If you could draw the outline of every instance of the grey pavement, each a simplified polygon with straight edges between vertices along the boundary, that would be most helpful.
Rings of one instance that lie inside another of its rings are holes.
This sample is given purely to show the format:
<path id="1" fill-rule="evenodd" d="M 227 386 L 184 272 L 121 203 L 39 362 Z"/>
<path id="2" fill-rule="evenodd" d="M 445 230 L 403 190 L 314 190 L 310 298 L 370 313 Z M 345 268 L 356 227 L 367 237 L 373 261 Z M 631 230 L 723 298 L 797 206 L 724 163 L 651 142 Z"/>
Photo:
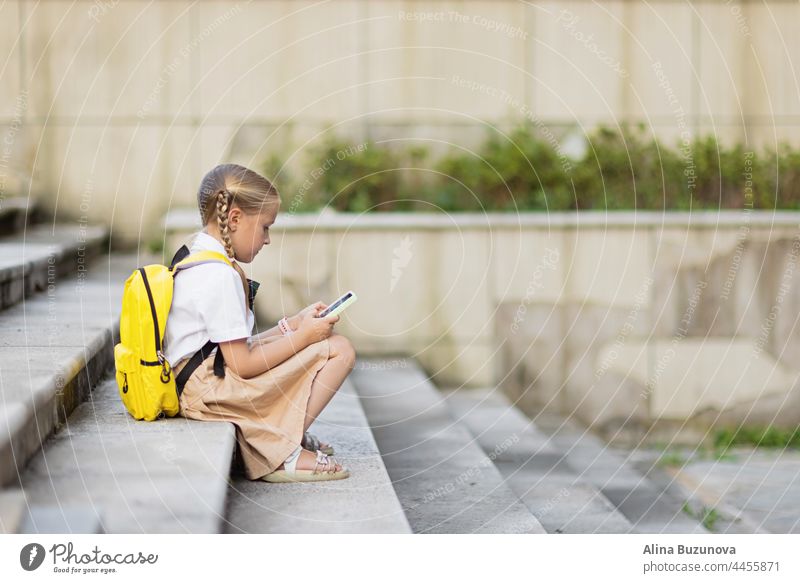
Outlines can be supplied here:
<path id="1" fill-rule="evenodd" d="M 765 532 L 779 534 L 800 533 L 800 451 L 759 448 L 738 447 L 729 451 L 723 459 L 710 459 L 706 456 L 687 454 L 686 461 L 681 465 L 669 466 L 664 469 L 683 489 L 695 496 L 708 508 L 715 508 L 729 520 L 721 520 L 714 532 Z"/>
<path id="2" fill-rule="evenodd" d="M 541 523 L 549 533 L 625 533 L 634 531 L 632 524 L 604 495 L 571 466 L 565 453 L 529 419 L 497 390 L 489 389 L 442 390 L 444 398 L 454 417 L 467 428 L 497 467 L 509 486 Z"/>

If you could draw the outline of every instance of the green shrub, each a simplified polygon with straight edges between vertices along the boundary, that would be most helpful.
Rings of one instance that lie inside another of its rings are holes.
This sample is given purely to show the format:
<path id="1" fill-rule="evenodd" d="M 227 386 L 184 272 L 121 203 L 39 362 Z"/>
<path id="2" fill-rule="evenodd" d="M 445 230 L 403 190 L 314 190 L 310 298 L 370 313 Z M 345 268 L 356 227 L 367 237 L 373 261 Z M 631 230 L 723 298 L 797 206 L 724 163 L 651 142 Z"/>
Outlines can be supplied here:
<path id="1" fill-rule="evenodd" d="M 548 140 L 530 120 L 517 125 L 507 136 L 495 130 L 473 151 L 457 147 L 431 162 L 426 148 L 368 143 L 358 147 L 342 139 L 328 138 L 309 149 L 303 178 L 290 186 L 289 192 L 302 192 L 302 205 L 296 210 L 314 210 L 327 206 L 342 211 L 477 211 L 664 210 L 800 208 L 800 152 L 783 143 L 776 151 L 746 152 L 743 146 L 722 147 L 713 136 L 701 137 L 688 144 L 677 143 L 668 148 L 642 126 L 600 127 L 586 136 L 587 151 L 581 159 L 568 159 L 550 133 Z M 264 164 L 265 168 L 281 169 L 274 157 Z"/>
<path id="2" fill-rule="evenodd" d="M 396 210 L 397 205 L 396 201 L 400 196 L 399 168 L 401 164 L 400 157 L 394 150 L 387 147 L 378 147 L 373 143 L 368 143 L 362 148 L 345 141 L 330 138 L 310 148 L 307 178 L 311 184 L 308 193 L 309 199 L 321 207 L 328 205 L 337 211 L 362 212 L 376 210 L 385 211 Z"/>

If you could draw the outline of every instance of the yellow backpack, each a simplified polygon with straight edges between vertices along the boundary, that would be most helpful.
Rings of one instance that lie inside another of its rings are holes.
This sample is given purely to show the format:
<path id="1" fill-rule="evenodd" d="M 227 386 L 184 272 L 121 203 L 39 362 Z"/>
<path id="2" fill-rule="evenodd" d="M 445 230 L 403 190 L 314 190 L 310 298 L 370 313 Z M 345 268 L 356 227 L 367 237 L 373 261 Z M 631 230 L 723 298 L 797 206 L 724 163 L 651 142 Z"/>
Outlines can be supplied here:
<path id="1" fill-rule="evenodd" d="M 116 375 L 120 396 L 128 411 L 135 418 L 150 421 L 166 416 L 176 416 L 179 412 L 179 395 L 172 370 L 163 353 L 163 340 L 173 295 L 174 278 L 178 272 L 204 263 L 217 262 L 231 263 L 225 255 L 214 251 L 203 251 L 188 256 L 169 267 L 157 263 L 136 269 L 126 281 L 124 288 L 120 321 L 120 343 L 116 344 L 114 351 Z"/>

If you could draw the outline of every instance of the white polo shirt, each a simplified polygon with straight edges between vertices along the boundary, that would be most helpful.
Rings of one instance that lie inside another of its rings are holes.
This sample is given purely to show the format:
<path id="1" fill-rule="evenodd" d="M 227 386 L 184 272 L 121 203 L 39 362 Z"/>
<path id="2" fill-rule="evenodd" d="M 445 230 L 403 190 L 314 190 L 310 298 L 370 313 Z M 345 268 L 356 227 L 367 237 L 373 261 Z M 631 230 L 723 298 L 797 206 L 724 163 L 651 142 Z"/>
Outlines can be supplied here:
<path id="1" fill-rule="evenodd" d="M 174 366 L 182 359 L 195 353 L 209 340 L 220 342 L 246 338 L 251 335 L 255 321 L 254 313 L 247 307 L 241 278 L 237 271 L 221 261 L 193 266 L 176 274 L 174 281 L 173 299 L 167 320 L 164 343 L 164 350 L 167 361 Z M 212 236 L 202 231 L 197 233 L 189 248 L 191 253 L 206 250 L 216 251 L 226 255 L 223 245 Z"/>

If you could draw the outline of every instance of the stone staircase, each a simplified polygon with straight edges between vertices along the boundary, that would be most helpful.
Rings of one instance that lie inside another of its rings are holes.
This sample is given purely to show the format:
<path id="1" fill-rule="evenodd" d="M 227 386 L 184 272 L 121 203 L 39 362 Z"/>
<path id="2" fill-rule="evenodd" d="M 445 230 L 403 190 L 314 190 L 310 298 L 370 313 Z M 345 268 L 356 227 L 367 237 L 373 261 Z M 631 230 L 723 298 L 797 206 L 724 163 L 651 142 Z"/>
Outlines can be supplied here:
<path id="1" fill-rule="evenodd" d="M 615 533 L 706 532 L 703 526 L 681 509 L 690 496 L 668 479 L 639 471 L 633 462 L 566 420 L 549 417 L 526 418 L 496 390 L 438 390 L 413 359 L 362 359 L 312 430 L 337 448 L 337 457 L 354 472 L 348 480 L 310 484 L 269 484 L 245 479 L 237 465 L 235 427 L 228 423 L 197 422 L 179 417 L 148 423 L 133 420 L 123 408 L 113 376 L 113 346 L 117 340 L 123 282 L 135 267 L 162 259 L 145 255 L 108 253 L 108 232 L 102 228 L 36 222 L 26 201 L 0 208 L 0 299 L 0 397 L 0 533 Z"/>
<path id="2" fill-rule="evenodd" d="M 250 481 L 237 474 L 235 427 L 228 423 L 199 422 L 177 417 L 150 423 L 133 420 L 122 405 L 113 375 L 113 346 L 117 341 L 123 284 L 133 268 L 162 259 L 145 255 L 108 254 L 108 232 L 102 228 L 34 223 L 26 201 L 15 201 L 0 209 L 0 288 L 2 292 L 0 366 L 0 533 L 187 533 L 256 532 L 410 532 L 409 524 L 399 503 L 352 385 L 346 384 L 315 425 L 315 430 L 336 443 L 355 474 L 349 480 L 322 484 L 277 485 Z"/>
<path id="3" fill-rule="evenodd" d="M 113 265 L 105 251 L 108 245 L 108 229 L 83 225 L 57 225 L 33 222 L 36 211 L 24 201 L 8 205 L 5 200 L 0 213 L 0 223 L 4 227 L 0 241 L 0 328 L 3 332 L 0 342 L 0 497 L 0 532 L 28 532 L 30 521 L 48 513 L 48 508 L 34 503 L 22 486 L 23 467 L 41 451 L 49 436 L 63 427 L 77 406 L 91 396 L 92 389 L 113 365 L 113 345 L 118 326 L 119 304 L 125 271 L 135 264 L 135 258 L 123 255 L 115 256 Z M 72 516 L 74 509 L 64 508 L 61 516 Z M 84 523 L 85 530 L 96 531 L 98 526 Z"/>
<path id="4" fill-rule="evenodd" d="M 395 367 L 379 359 L 361 360 L 351 374 L 395 489 L 415 533 L 493 532 L 512 533 L 544 533 L 544 528 L 513 493 L 492 461 L 475 441 L 466 428 L 452 417 L 442 396 L 412 360 L 394 359 L 390 362 L 404 365 Z"/>
<path id="5" fill-rule="evenodd" d="M 569 421 L 554 417 L 537 417 L 535 423 L 520 412 L 496 389 L 437 390 L 413 360 L 396 358 L 362 360 L 352 375 L 396 490 L 414 532 L 466 533 L 471 532 L 624 533 L 709 533 L 701 524 L 684 511 L 684 503 L 695 504 L 692 493 L 684 491 L 674 481 L 651 479 L 659 474 L 651 468 L 652 477 L 639 472 L 633 463 Z"/>

